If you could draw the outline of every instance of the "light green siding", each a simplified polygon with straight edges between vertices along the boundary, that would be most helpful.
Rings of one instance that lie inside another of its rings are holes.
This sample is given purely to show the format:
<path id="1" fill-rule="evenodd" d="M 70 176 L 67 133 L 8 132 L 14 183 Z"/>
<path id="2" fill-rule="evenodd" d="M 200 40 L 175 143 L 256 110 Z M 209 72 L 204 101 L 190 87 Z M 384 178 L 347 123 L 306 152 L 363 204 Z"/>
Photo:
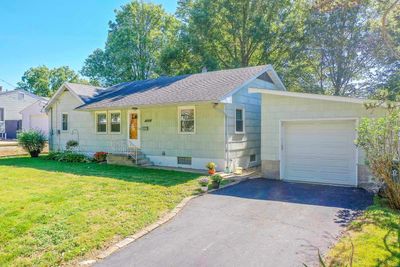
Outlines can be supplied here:
<path id="1" fill-rule="evenodd" d="M 279 96 L 264 94 L 262 96 L 262 104 L 261 117 L 262 115 L 261 132 L 262 139 L 261 151 L 262 169 L 265 177 L 279 179 L 280 173 L 279 165 L 280 135 L 280 121 L 291 120 L 305 120 L 316 119 L 320 120 L 339 119 L 355 119 L 355 128 L 357 120 L 363 117 L 377 117 L 383 115 L 384 110 L 367 111 L 362 104 L 301 98 L 297 97 Z M 363 151 L 359 149 L 358 154 L 358 184 L 371 182 L 371 176 L 366 170 L 365 165 L 365 155 Z"/>
<path id="2" fill-rule="evenodd" d="M 156 165 L 177 166 L 177 156 L 193 157 L 192 166 L 181 166 L 192 168 L 203 168 L 208 161 L 216 161 L 220 169 L 225 168 L 224 124 L 223 105 L 221 104 L 214 108 L 212 103 L 189 105 L 195 107 L 195 116 L 196 132 L 192 134 L 178 134 L 178 106 L 143 107 L 138 109 L 140 113 L 140 148 Z M 82 103 L 67 91 L 61 95 L 56 103 L 51 107 L 53 112 L 52 119 L 53 130 L 52 143 L 52 150 L 63 150 L 67 141 L 72 139 L 79 140 L 81 152 L 93 153 L 99 151 L 112 151 L 112 142 L 123 142 L 128 140 L 128 126 L 127 115 L 129 110 L 121 108 L 121 134 L 97 134 L 95 130 L 95 112 L 73 110 Z M 66 111 L 69 116 L 69 131 L 61 131 L 61 116 Z"/>
<path id="3" fill-rule="evenodd" d="M 248 94 L 248 88 L 266 88 L 266 84 L 263 80 L 256 79 L 233 94 L 232 99 L 232 104 L 225 104 L 225 111 L 227 115 L 227 129 L 228 151 L 229 166 L 231 170 L 235 170 L 236 167 L 241 167 L 245 168 L 260 165 L 261 129 L 261 98 L 260 94 Z M 245 120 L 244 125 L 244 133 L 235 133 L 235 113 L 237 108 L 244 109 L 244 116 Z M 250 155 L 256 154 L 256 162 L 250 162 Z"/>

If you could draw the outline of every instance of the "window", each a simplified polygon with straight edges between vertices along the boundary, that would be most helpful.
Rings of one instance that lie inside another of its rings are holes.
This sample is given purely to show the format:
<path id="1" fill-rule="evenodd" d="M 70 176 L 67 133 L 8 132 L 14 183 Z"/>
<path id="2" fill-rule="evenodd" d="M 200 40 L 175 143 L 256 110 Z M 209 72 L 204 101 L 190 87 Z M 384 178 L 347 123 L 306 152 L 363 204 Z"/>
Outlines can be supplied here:
<path id="1" fill-rule="evenodd" d="M 178 108 L 179 122 L 179 132 L 181 133 L 185 133 L 189 134 L 191 133 L 195 133 L 195 108 L 193 107 L 180 107 Z"/>
<path id="2" fill-rule="evenodd" d="M 96 132 L 99 133 L 106 133 L 107 131 L 107 113 L 105 112 L 101 112 L 103 113 L 96 113 Z"/>
<path id="3" fill-rule="evenodd" d="M 252 154 L 251 156 L 250 154 L 250 162 L 255 162 L 256 160 L 256 154 Z"/>
<path id="4" fill-rule="evenodd" d="M 0 108 L 0 121 L 4 121 L 4 108 Z"/>
<path id="5" fill-rule="evenodd" d="M 236 117 L 235 128 L 235 132 L 238 133 L 244 133 L 244 109 L 236 109 L 236 114 L 235 119 Z"/>
<path id="6" fill-rule="evenodd" d="M 62 115 L 62 119 L 61 121 L 62 125 L 61 129 L 62 127 L 62 131 L 68 131 L 68 115 L 67 113 L 63 113 Z"/>
<path id="7" fill-rule="evenodd" d="M 110 112 L 110 132 L 113 133 L 120 133 L 121 129 L 121 113 L 119 112 Z"/>
<path id="8" fill-rule="evenodd" d="M 190 157 L 177 157 L 177 164 L 182 165 L 191 165 L 192 163 L 192 158 Z"/>

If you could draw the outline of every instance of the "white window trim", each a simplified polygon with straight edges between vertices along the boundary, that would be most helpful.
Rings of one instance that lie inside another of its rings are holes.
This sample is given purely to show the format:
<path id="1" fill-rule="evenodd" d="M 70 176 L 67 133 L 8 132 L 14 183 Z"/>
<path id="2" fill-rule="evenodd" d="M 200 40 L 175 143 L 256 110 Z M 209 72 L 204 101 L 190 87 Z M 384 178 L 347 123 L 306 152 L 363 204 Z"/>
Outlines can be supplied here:
<path id="1" fill-rule="evenodd" d="M 240 108 L 235 108 L 235 125 L 234 123 L 235 130 L 235 134 L 244 134 L 245 132 L 245 108 L 242 108 L 238 107 Z M 243 127 L 243 131 L 237 131 L 237 124 L 236 126 L 237 119 L 237 115 L 236 111 L 238 110 L 242 110 L 242 115 Z"/>
<path id="2" fill-rule="evenodd" d="M 62 132 L 68 132 L 69 130 L 69 116 L 68 112 L 62 112 L 61 115 L 61 121 L 60 119 L 61 126 L 60 128 Z M 64 130 L 63 127 L 63 115 L 67 115 L 67 130 Z"/>
<path id="3" fill-rule="evenodd" d="M 111 110 L 109 111 L 108 112 L 108 121 L 109 127 L 108 125 L 109 133 L 112 134 L 121 134 L 122 128 L 122 112 L 119 110 Z M 120 128 L 119 132 L 113 132 L 112 129 L 111 124 L 112 126 L 111 114 L 114 114 L 117 113 L 120 115 Z M 96 125 L 96 130 L 97 128 L 97 123 Z"/>
<path id="4" fill-rule="evenodd" d="M 177 113 L 178 119 L 178 126 L 177 124 L 178 129 L 178 133 L 181 134 L 195 134 L 196 132 L 196 111 L 195 106 L 179 106 L 178 109 L 178 115 Z M 181 110 L 185 110 L 183 109 L 193 109 L 194 113 L 194 128 L 193 132 L 182 132 L 181 129 L 180 125 L 181 121 Z"/>
<path id="5" fill-rule="evenodd" d="M 104 135 L 108 134 L 108 115 L 107 111 L 96 111 L 95 114 L 95 130 L 96 134 Z M 98 122 L 98 117 L 97 115 L 99 114 L 105 114 L 106 116 L 106 121 L 107 119 L 106 126 L 106 131 L 104 132 L 98 132 L 98 126 L 97 128 Z"/>

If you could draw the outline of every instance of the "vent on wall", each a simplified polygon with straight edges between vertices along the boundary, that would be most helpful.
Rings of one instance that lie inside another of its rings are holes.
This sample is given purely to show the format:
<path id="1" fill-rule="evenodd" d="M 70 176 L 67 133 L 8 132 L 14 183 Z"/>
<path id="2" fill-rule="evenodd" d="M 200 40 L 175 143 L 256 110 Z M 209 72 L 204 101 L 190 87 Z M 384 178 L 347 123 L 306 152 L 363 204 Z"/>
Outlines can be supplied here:
<path id="1" fill-rule="evenodd" d="M 250 154 L 250 162 L 255 162 L 256 160 L 256 154 L 252 154 L 251 156 Z"/>
<path id="2" fill-rule="evenodd" d="M 190 157 L 177 157 L 177 164 L 182 165 L 191 165 L 192 163 L 192 158 Z"/>

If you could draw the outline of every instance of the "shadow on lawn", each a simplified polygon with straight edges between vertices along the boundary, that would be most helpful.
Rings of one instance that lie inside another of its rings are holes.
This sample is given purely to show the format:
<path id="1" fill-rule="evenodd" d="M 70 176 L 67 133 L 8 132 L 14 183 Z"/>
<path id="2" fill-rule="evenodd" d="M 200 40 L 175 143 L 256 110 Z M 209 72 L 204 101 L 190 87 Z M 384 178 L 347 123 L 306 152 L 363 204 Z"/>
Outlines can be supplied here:
<path id="1" fill-rule="evenodd" d="M 130 182 L 134 182 L 165 186 L 167 187 L 185 183 L 198 178 L 202 174 L 191 173 L 169 170 L 122 166 L 102 164 L 92 163 L 71 163 L 59 162 L 45 159 L 44 157 L 35 158 L 23 157 L 12 157 L 10 158 L 0 158 L 0 166 L 10 166 L 18 168 L 31 168 L 39 170 L 54 172 L 59 172 L 85 176 L 94 176 L 104 178 L 111 178 Z"/>

